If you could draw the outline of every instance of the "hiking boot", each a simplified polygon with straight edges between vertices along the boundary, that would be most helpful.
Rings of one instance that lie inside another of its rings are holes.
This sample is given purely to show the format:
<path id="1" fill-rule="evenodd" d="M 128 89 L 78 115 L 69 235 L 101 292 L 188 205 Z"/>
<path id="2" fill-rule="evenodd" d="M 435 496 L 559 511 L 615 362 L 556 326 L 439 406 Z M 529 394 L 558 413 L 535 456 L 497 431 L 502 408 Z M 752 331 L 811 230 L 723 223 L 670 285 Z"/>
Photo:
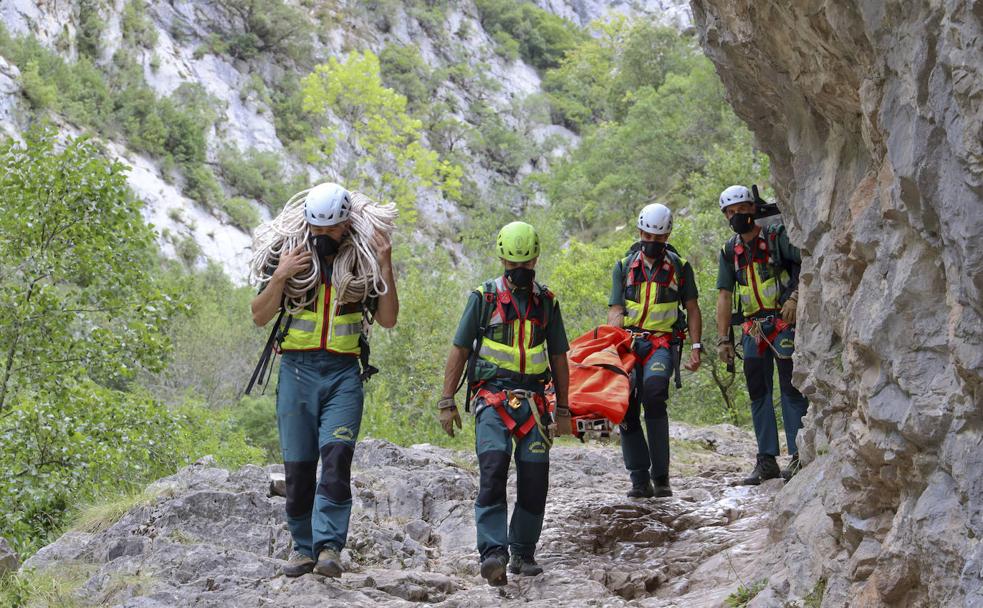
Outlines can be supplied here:
<path id="1" fill-rule="evenodd" d="M 661 476 L 654 479 L 654 497 L 662 498 L 663 497 L 670 497 L 673 495 L 671 490 L 668 476 Z"/>
<path id="2" fill-rule="evenodd" d="M 535 576 L 543 573 L 543 568 L 539 566 L 533 556 L 528 556 L 512 555 L 509 565 L 509 572 L 516 574 L 520 574 L 523 576 Z"/>
<path id="3" fill-rule="evenodd" d="M 647 481 L 643 484 L 633 484 L 631 489 L 627 493 L 627 498 L 650 498 L 656 495 L 653 487 L 651 481 Z"/>
<path id="4" fill-rule="evenodd" d="M 330 547 L 325 547 L 319 553 L 317 562 L 312 571 L 316 574 L 331 578 L 336 578 L 340 577 L 342 573 L 341 560 L 339 552 L 335 549 Z"/>
<path id="5" fill-rule="evenodd" d="M 759 454 L 757 457 L 756 465 L 749 477 L 744 478 L 741 485 L 758 485 L 764 481 L 780 477 L 781 472 L 774 456 L 766 454 Z"/>
<path id="6" fill-rule="evenodd" d="M 801 465 L 799 459 L 798 453 L 792 455 L 787 468 L 783 469 L 781 473 L 782 478 L 787 482 L 796 474 L 801 470 Z"/>
<path id="7" fill-rule="evenodd" d="M 294 550 L 288 559 L 287 563 L 282 569 L 283 574 L 288 577 L 298 577 L 313 571 L 316 562 L 311 557 Z"/>
<path id="8" fill-rule="evenodd" d="M 486 579 L 489 585 L 496 587 L 507 585 L 507 579 L 506 568 L 507 556 L 503 553 L 493 553 L 481 561 L 480 570 L 481 576 Z"/>

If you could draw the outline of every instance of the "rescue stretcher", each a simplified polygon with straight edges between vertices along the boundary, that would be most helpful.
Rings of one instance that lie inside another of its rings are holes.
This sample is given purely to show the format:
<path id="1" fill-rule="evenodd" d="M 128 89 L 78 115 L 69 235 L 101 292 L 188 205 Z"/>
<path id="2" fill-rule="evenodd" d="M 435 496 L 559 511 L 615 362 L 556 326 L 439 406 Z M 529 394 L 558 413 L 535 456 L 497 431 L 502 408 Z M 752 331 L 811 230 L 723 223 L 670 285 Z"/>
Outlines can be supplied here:
<path id="1" fill-rule="evenodd" d="M 588 438 L 608 438 L 615 432 L 627 412 L 631 387 L 631 374 L 638 359 L 632 349 L 632 335 L 626 330 L 611 326 L 601 326 L 582 335 L 571 342 L 568 357 L 570 372 L 569 405 L 571 412 L 571 433 L 582 441 Z M 551 384 L 546 391 L 551 411 L 555 410 L 555 393 Z"/>

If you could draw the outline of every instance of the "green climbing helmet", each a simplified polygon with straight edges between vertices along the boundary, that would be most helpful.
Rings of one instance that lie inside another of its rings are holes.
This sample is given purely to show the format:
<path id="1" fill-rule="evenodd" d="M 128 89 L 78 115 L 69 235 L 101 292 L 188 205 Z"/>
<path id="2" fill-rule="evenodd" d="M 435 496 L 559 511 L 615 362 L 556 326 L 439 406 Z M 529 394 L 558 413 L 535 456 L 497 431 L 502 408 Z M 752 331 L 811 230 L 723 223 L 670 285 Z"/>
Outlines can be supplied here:
<path id="1" fill-rule="evenodd" d="M 497 238 L 497 250 L 498 256 L 511 262 L 520 263 L 539 257 L 540 249 L 539 237 L 534 227 L 525 222 L 517 221 L 505 225 L 500 231 Z"/>

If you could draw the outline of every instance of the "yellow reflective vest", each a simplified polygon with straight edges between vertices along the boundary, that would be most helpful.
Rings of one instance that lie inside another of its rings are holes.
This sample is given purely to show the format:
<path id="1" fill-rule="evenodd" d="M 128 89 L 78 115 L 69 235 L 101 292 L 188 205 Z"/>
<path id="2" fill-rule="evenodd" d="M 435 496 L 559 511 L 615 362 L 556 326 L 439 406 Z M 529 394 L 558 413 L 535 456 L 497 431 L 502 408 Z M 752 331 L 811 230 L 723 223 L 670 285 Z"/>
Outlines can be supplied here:
<path id="1" fill-rule="evenodd" d="M 330 283 L 323 280 L 318 288 L 316 301 L 312 307 L 294 315 L 289 315 L 288 331 L 281 345 L 283 351 L 299 351 L 322 350 L 349 355 L 360 355 L 359 339 L 362 331 L 363 308 L 360 303 L 339 305 L 335 297 L 335 292 Z"/>
<path id="2" fill-rule="evenodd" d="M 679 318 L 679 306 L 685 261 L 672 251 L 667 250 L 661 262 L 650 269 L 646 269 L 641 251 L 636 252 L 621 261 L 625 282 L 625 314 L 623 318 L 623 326 L 659 333 L 671 333 Z"/>
<path id="3" fill-rule="evenodd" d="M 492 306 L 491 315 L 486 324 L 486 331 L 481 343 L 478 358 L 511 372 L 528 375 L 542 375 L 548 371 L 548 357 L 546 339 L 546 325 L 549 321 L 547 311 L 553 308 L 554 295 L 535 282 L 524 311 L 520 311 L 514 296 L 502 277 L 482 285 L 478 290 L 484 300 Z"/>
<path id="4" fill-rule="evenodd" d="M 752 243 L 745 243 L 739 236 L 728 241 L 724 248 L 724 257 L 732 261 L 737 279 L 735 295 L 739 309 L 745 317 L 750 317 L 763 313 L 774 312 L 781 309 L 780 300 L 783 290 L 790 280 L 790 275 L 781 264 L 763 236 L 759 235 Z M 767 236 L 772 237 L 770 231 Z"/>

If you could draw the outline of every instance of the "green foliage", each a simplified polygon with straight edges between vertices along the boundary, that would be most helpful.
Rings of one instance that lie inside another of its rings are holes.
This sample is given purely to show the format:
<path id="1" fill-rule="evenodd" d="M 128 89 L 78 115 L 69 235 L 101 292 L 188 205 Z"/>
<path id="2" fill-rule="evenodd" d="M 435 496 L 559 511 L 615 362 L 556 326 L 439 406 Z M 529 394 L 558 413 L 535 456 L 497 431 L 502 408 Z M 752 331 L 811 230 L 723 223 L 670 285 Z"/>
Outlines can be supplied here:
<path id="1" fill-rule="evenodd" d="M 471 106 L 478 128 L 469 131 L 469 146 L 471 150 L 482 157 L 490 168 L 511 178 L 515 178 L 520 168 L 531 158 L 533 151 L 530 139 L 508 126 L 504 121 L 499 111 L 487 104 L 477 102 Z"/>
<path id="2" fill-rule="evenodd" d="M 272 95 L 274 124 L 278 138 L 295 154 L 307 162 L 317 162 L 323 147 L 315 138 L 324 126 L 324 117 L 309 111 L 304 107 L 304 92 L 299 79 L 291 74 L 286 74 L 274 88 Z M 329 151 L 322 155 L 330 155 Z"/>
<path id="3" fill-rule="evenodd" d="M 100 43 L 102 35 L 106 25 L 99 12 L 100 6 L 100 0 L 81 0 L 79 4 L 79 27 L 76 39 L 79 54 L 93 60 L 99 59 L 101 47 Z"/>
<path id="4" fill-rule="evenodd" d="M 261 220 L 260 214 L 248 199 L 240 197 L 224 198 L 219 204 L 221 209 L 228 215 L 231 222 L 243 230 L 248 232 L 260 224 Z"/>
<path id="5" fill-rule="evenodd" d="M 822 603 L 824 596 L 827 582 L 825 578 L 821 578 L 816 584 L 811 592 L 803 598 L 803 608 L 821 608 Z"/>
<path id="6" fill-rule="evenodd" d="M 682 36 L 675 30 L 644 19 L 629 21 L 623 17 L 604 24 L 594 24 L 598 29 L 598 37 L 588 39 L 565 55 L 559 66 L 548 71 L 544 78 L 544 89 L 548 92 L 558 121 L 579 132 L 588 127 L 607 120 L 622 120 L 633 102 L 635 91 L 644 87 L 660 88 L 669 74 L 688 74 L 701 57 L 692 40 Z"/>
<path id="7" fill-rule="evenodd" d="M 167 346 L 160 327 L 174 312 L 176 302 L 146 275 L 154 256 L 153 238 L 127 188 L 121 164 L 104 162 L 91 142 L 83 139 L 69 139 L 62 150 L 56 150 L 53 131 L 36 127 L 25 134 L 25 145 L 8 139 L 0 145 L 0 198 L 5 208 L 0 220 L 0 299 L 4 310 L 18 311 L 0 324 L 0 369 L 6 370 L 0 382 L 0 412 L 5 408 L 5 398 L 25 388 L 54 390 L 68 377 L 92 376 L 116 382 L 132 377 L 136 365 L 159 367 Z"/>
<path id="8" fill-rule="evenodd" d="M 731 594 L 725 599 L 725 603 L 728 607 L 735 608 L 745 608 L 765 587 L 768 581 L 762 580 L 756 582 L 749 586 L 747 586 L 742 583 L 735 592 Z"/>
<path id="9" fill-rule="evenodd" d="M 524 61 L 541 70 L 557 67 L 565 54 L 586 38 L 586 34 L 572 23 L 542 9 L 530 2 L 514 2 L 510 0 L 477 0 L 476 4 L 478 8 L 482 25 L 494 38 L 502 55 L 507 58 L 522 57 Z"/>
<path id="10" fill-rule="evenodd" d="M 250 445 L 262 451 L 266 462 L 271 463 L 282 462 L 277 423 L 275 396 L 271 394 L 258 395 L 245 395 L 231 413 L 235 427 L 242 430 Z M 270 393 L 277 383 L 274 377 L 269 383 Z M 258 351 L 251 356 L 258 359 Z"/>
<path id="11" fill-rule="evenodd" d="M 300 174 L 288 180 L 285 176 L 285 171 L 279 155 L 273 152 L 251 149 L 244 153 L 231 146 L 226 146 L 219 152 L 219 163 L 222 176 L 228 184 L 241 194 L 260 201 L 272 211 L 278 211 L 294 193 L 305 187 L 305 178 Z"/>
<path id="12" fill-rule="evenodd" d="M 183 191 L 187 196 L 209 208 L 220 205 L 224 198 L 224 193 L 211 168 L 203 164 L 195 164 L 187 168 L 185 174 L 185 183 Z"/>
<path id="13" fill-rule="evenodd" d="M 125 136 L 132 148 L 160 159 L 165 167 L 177 165 L 187 173 L 187 192 L 205 205 L 215 206 L 221 192 L 210 169 L 204 166 L 207 133 L 217 117 L 213 108 L 214 101 L 199 84 L 184 83 L 167 98 L 158 98 L 145 82 L 142 68 L 125 49 L 118 50 L 113 59 L 113 68 L 108 78 L 84 54 L 74 63 L 69 63 L 42 46 L 33 37 L 12 38 L 0 26 L 0 52 L 22 68 L 21 82 L 29 101 L 35 109 L 59 112 L 80 126 L 89 127 L 107 137 Z M 145 14 L 143 6 L 142 0 L 136 0 L 127 5 L 132 28 L 142 23 L 154 31 Z"/>
<path id="14" fill-rule="evenodd" d="M 50 569 L 42 573 L 30 571 L 19 572 L 0 578 L 0 606 L 19 608 L 80 608 L 82 604 L 74 593 L 98 570 L 97 566 L 90 564 L 67 563 L 56 569 Z"/>
<path id="15" fill-rule="evenodd" d="M 432 102 L 432 96 L 438 83 L 434 79 L 433 73 L 423 60 L 417 47 L 410 45 L 398 45 L 390 44 L 385 47 L 379 56 L 380 66 L 380 72 L 384 86 L 392 89 L 406 97 L 409 107 L 415 111 Z"/>
<path id="16" fill-rule="evenodd" d="M 348 181 L 397 204 L 404 223 L 413 223 L 415 219 L 415 203 L 418 188 L 436 187 L 452 198 L 459 196 L 461 168 L 439 158 L 437 153 L 425 147 L 421 137 L 422 122 L 407 114 L 407 98 L 382 85 L 379 60 L 372 52 L 352 53 L 343 64 L 333 57 L 325 64 L 319 65 L 303 82 L 304 110 L 323 115 L 331 111 L 352 128 L 345 141 L 356 152 L 355 165 L 348 173 Z M 331 148 L 338 133 L 328 128 L 322 128 L 321 132 Z"/>
<path id="17" fill-rule="evenodd" d="M 302 10 L 281 0 L 218 0 L 218 5 L 225 9 L 229 16 L 229 23 L 233 24 L 231 30 L 222 32 L 221 36 L 227 43 L 226 51 L 236 58 L 248 60 L 262 53 L 270 53 L 295 62 L 303 62 L 311 56 L 311 31 L 307 18 Z"/>
<path id="18" fill-rule="evenodd" d="M 566 159 L 557 164 L 548 181 L 548 194 L 570 225 L 580 230 L 613 225 L 631 218 L 639 207 L 654 197 L 673 202 L 677 191 L 682 189 L 688 174 L 703 171 L 707 154 L 715 145 L 735 142 L 735 133 L 744 129 L 725 102 L 722 87 L 708 60 L 697 57 L 692 60 L 692 70 L 686 74 L 668 73 L 660 88 L 645 86 L 630 92 L 631 103 L 621 121 L 602 122 L 588 130 L 580 146 Z"/>
<path id="19" fill-rule="evenodd" d="M 174 346 L 167 367 L 157 372 L 141 374 L 140 383 L 165 404 L 179 405 L 191 396 L 213 408 L 223 408 L 237 403 L 268 335 L 268 330 L 256 327 L 252 322 L 249 305 L 256 292 L 248 287 L 235 287 L 218 266 L 210 264 L 204 271 L 188 275 L 174 269 L 164 277 L 170 289 L 184 294 L 188 307 L 183 315 L 173 320 L 167 328 L 167 335 Z"/>
<path id="20" fill-rule="evenodd" d="M 121 17 L 121 29 L 124 42 L 132 46 L 141 46 L 147 48 L 153 48 L 157 40 L 157 33 L 156 28 L 152 21 L 147 15 L 147 9 L 145 0 L 129 0 L 123 10 Z"/>
<path id="21" fill-rule="evenodd" d="M 436 420 L 434 405 L 440 396 L 443 367 L 450 348 L 450 341 L 469 293 L 478 285 L 479 279 L 466 276 L 454 270 L 446 252 L 440 249 L 413 252 L 398 247 L 393 259 L 427 260 L 425 264 L 412 263 L 398 269 L 401 313 L 397 326 L 388 330 L 375 330 L 372 335 L 372 362 L 382 370 L 366 384 L 366 405 L 362 426 L 364 435 L 384 438 L 404 445 L 426 442 L 469 449 L 473 446 L 473 426 L 467 421 L 465 431 L 452 440 L 444 434 Z"/>

